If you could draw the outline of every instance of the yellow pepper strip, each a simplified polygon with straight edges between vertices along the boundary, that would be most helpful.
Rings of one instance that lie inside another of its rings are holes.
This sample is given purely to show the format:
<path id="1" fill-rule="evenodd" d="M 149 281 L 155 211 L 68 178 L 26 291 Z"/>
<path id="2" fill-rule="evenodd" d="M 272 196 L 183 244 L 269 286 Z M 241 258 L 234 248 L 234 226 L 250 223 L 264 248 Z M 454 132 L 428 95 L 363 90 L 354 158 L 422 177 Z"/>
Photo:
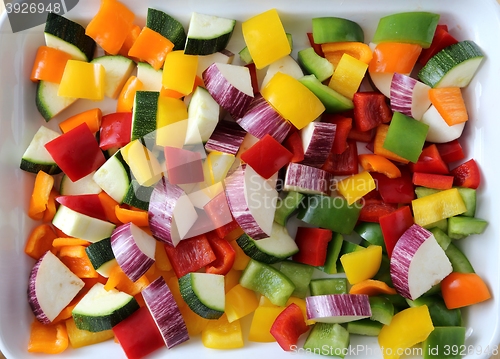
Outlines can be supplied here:
<path id="1" fill-rule="evenodd" d="M 382 258 L 382 247 L 377 245 L 371 245 L 366 248 L 361 250 L 345 254 L 340 257 L 340 260 L 345 272 L 347 278 L 350 284 L 352 285 L 373 277 L 378 271 L 380 267 Z"/>
<path id="2" fill-rule="evenodd" d="M 249 333 L 248 340 L 255 342 L 274 342 L 277 340 L 271 335 L 270 330 L 272 325 L 278 316 L 286 307 L 259 306 L 255 311 L 252 320 Z"/>
<path id="3" fill-rule="evenodd" d="M 30 337 L 28 347 L 28 352 L 34 353 L 59 354 L 68 348 L 68 336 L 65 324 L 64 323 L 48 324 L 43 324 L 37 320 L 35 318 L 31 325 Z"/>
<path id="4" fill-rule="evenodd" d="M 58 96 L 74 98 L 80 98 L 100 101 L 104 99 L 105 79 L 105 69 L 101 64 L 95 63 L 91 63 L 75 60 L 69 60 L 66 64 L 58 91 Z"/>
<path id="5" fill-rule="evenodd" d="M 231 241 L 230 243 L 233 248 L 235 251 L 235 261 L 233 265 L 233 269 L 240 270 L 241 270 L 245 269 L 247 265 L 250 260 L 250 257 L 246 255 L 236 241 Z"/>
<path id="6" fill-rule="evenodd" d="M 176 91 L 184 95 L 188 95 L 193 91 L 198 65 L 198 56 L 184 54 L 184 50 L 176 50 L 178 51 L 173 51 L 167 54 L 163 68 L 162 81 L 163 88 Z"/>
<path id="7" fill-rule="evenodd" d="M 134 140 L 122 149 L 122 156 L 129 166 L 132 173 L 140 185 L 147 186 L 154 184 L 162 176 L 162 168 L 157 159 L 139 140 Z"/>
<path id="8" fill-rule="evenodd" d="M 377 187 L 374 180 L 368 171 L 363 171 L 363 172 L 350 176 L 342 180 L 337 184 L 337 188 L 339 192 L 347 201 L 350 206 L 352 204 Z"/>
<path id="9" fill-rule="evenodd" d="M 241 327 L 239 320 L 234 321 L 231 323 L 228 322 L 226 315 L 222 315 L 218 320 L 210 320 L 208 324 L 202 332 L 202 342 L 205 347 L 216 349 L 234 349 L 243 347 L 244 345 L 243 337 Z"/>
<path id="10" fill-rule="evenodd" d="M 182 307 L 181 306 L 180 310 L 186 325 L 188 332 L 189 336 L 194 336 L 200 334 L 206 328 L 210 321 L 209 319 L 206 319 L 193 312 L 187 305 L 186 305 Z"/>
<path id="11" fill-rule="evenodd" d="M 237 270 L 233 268 L 224 276 L 225 286 L 225 291 L 226 293 L 232 289 L 234 287 L 239 284 L 239 280 L 241 276 L 242 272 L 241 270 Z"/>
<path id="12" fill-rule="evenodd" d="M 159 241 L 156 241 L 155 260 L 155 264 L 157 269 L 161 271 L 167 272 L 172 270 L 172 266 L 164 248 L 165 244 Z"/>
<path id="13" fill-rule="evenodd" d="M 254 291 L 245 288 L 239 284 L 238 284 L 226 293 L 225 302 L 225 313 L 226 313 L 228 322 L 232 322 L 236 320 L 240 319 L 249 314 L 255 311 L 259 305 L 257 297 Z"/>
<path id="14" fill-rule="evenodd" d="M 348 54 L 344 54 L 341 58 L 329 82 L 328 86 L 344 96 L 352 100 L 354 95 L 358 90 L 365 76 L 365 74 L 368 68 L 368 64 L 365 63 Z"/>
<path id="15" fill-rule="evenodd" d="M 384 359 L 397 359 L 406 352 L 404 351 L 418 343 L 423 342 L 434 329 L 427 305 L 422 306 L 408 308 L 394 315 L 390 324 L 383 326 L 378 337 L 378 341 L 382 351 Z"/>
<path id="16" fill-rule="evenodd" d="M 278 71 L 261 91 L 262 96 L 276 109 L 278 113 L 293 124 L 297 129 L 301 129 L 321 115 L 325 111 L 325 107 L 319 99 L 308 88 L 293 77 Z"/>
<path id="17" fill-rule="evenodd" d="M 78 329 L 73 319 L 71 318 L 65 321 L 68 337 L 72 348 L 78 348 L 106 341 L 114 337 L 114 334 L 112 329 L 102 331 L 98 332 L 92 332 L 84 330 Z"/>
<path id="18" fill-rule="evenodd" d="M 282 22 L 276 9 L 271 9 L 249 19 L 242 23 L 242 30 L 244 39 L 253 60 L 257 69 L 261 69 L 275 61 L 291 53 L 291 48 L 286 35 Z"/>
<path id="19" fill-rule="evenodd" d="M 412 207 L 414 215 L 414 220 L 416 224 L 423 226 L 463 213 L 467 210 L 462 198 L 456 187 L 451 189 L 442 191 L 423 197 L 416 199 L 412 201 Z"/>

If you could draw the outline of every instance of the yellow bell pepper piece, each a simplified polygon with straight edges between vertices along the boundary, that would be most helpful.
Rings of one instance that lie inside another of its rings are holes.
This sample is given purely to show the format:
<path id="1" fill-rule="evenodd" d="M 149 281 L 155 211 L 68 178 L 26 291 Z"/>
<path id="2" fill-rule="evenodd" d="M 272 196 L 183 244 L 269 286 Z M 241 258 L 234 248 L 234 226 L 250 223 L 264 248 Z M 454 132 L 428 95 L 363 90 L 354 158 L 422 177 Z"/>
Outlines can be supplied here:
<path id="1" fill-rule="evenodd" d="M 282 22 L 276 9 L 272 9 L 253 17 L 242 23 L 242 30 L 244 39 L 253 60 L 257 69 L 261 69 L 281 58 L 291 53 L 291 48 L 286 35 Z"/>
<path id="2" fill-rule="evenodd" d="M 277 340 L 271 335 L 270 330 L 274 322 L 278 316 L 286 307 L 268 306 L 259 306 L 255 311 L 252 320 L 249 333 L 248 340 L 255 342 L 274 342 Z"/>
<path id="3" fill-rule="evenodd" d="M 352 100 L 354 95 L 358 90 L 368 68 L 368 64 L 365 63 L 346 53 L 341 58 L 329 82 L 328 86 L 344 96 Z"/>
<path id="4" fill-rule="evenodd" d="M 104 99 L 105 81 L 105 70 L 103 65 L 95 63 L 91 63 L 75 60 L 68 60 L 66 64 L 58 90 L 58 96 L 65 97 L 88 99 L 99 101 Z"/>
<path id="5" fill-rule="evenodd" d="M 380 267 L 382 259 L 382 247 L 377 245 L 371 245 L 366 248 L 353 252 L 345 254 L 340 257 L 340 260 L 345 272 L 347 279 L 351 285 L 358 283 L 364 280 L 372 278 L 378 271 Z"/>
<path id="6" fill-rule="evenodd" d="M 384 359 L 397 359 L 402 355 L 406 353 L 404 351 L 418 343 L 423 342 L 434 329 L 427 305 L 422 306 L 408 308 L 394 315 L 389 325 L 385 325 L 381 330 L 378 337 L 378 341 L 382 351 Z"/>
<path id="7" fill-rule="evenodd" d="M 202 342 L 205 347 L 216 349 L 234 349 L 243 347 L 244 345 L 243 337 L 241 327 L 239 320 L 229 323 L 225 314 L 216 320 L 210 320 L 208 324 L 202 332 Z"/>
<path id="8" fill-rule="evenodd" d="M 68 337 L 72 348 L 78 348 L 106 341 L 114 337 L 114 333 L 112 329 L 102 331 L 98 332 L 92 332 L 84 330 L 78 329 L 73 319 L 71 318 L 65 321 Z"/>
<path id="9" fill-rule="evenodd" d="M 140 185 L 149 186 L 155 183 L 162 175 L 162 168 L 157 159 L 139 140 L 134 140 L 122 149 L 122 155 L 124 159 L 129 166 L 132 173 Z"/>
<path id="10" fill-rule="evenodd" d="M 239 284 L 238 284 L 226 293 L 225 302 L 225 312 L 227 316 L 227 319 L 230 323 L 234 321 L 242 318 L 256 310 L 259 304 L 257 297 L 254 291 L 245 288 Z"/>
<path id="11" fill-rule="evenodd" d="M 466 211 L 466 207 L 460 194 L 459 193 L 457 188 L 452 188 L 452 189 L 441 191 L 412 201 L 412 207 L 414 215 L 414 220 L 416 224 L 423 226 L 463 213 Z"/>
<path id="12" fill-rule="evenodd" d="M 184 54 L 184 50 L 176 50 L 178 51 L 173 51 L 167 54 L 163 68 L 162 85 L 167 89 L 176 91 L 184 95 L 188 95 L 192 92 L 196 76 L 198 64 L 198 56 Z"/>
<path id="13" fill-rule="evenodd" d="M 183 147 L 187 130 L 187 122 L 188 114 L 186 105 L 183 100 L 162 96 L 158 96 L 157 121 L 156 144 L 163 147 L 167 146 L 179 148 Z"/>
<path id="14" fill-rule="evenodd" d="M 297 129 L 301 129 L 321 115 L 325 111 L 325 107 L 317 97 L 308 88 L 293 77 L 278 71 L 261 91 L 262 96 L 276 109 L 278 113 L 293 124 Z"/>
<path id="15" fill-rule="evenodd" d="M 236 241 L 231 241 L 230 243 L 233 248 L 235 251 L 235 260 L 233 265 L 233 269 L 237 270 L 241 270 L 245 269 L 247 265 L 250 260 L 250 257 L 246 255 L 239 245 L 238 245 Z"/>
<path id="16" fill-rule="evenodd" d="M 233 268 L 224 276 L 224 281 L 225 291 L 226 293 L 234 287 L 239 284 L 239 282 L 242 272 L 241 270 L 237 270 Z"/>
<path id="17" fill-rule="evenodd" d="M 171 277 L 167 282 L 167 284 L 179 309 L 181 309 L 187 305 L 182 296 L 180 292 L 179 283 L 178 284 L 178 279 L 175 275 L 175 277 Z"/>
<path id="18" fill-rule="evenodd" d="M 210 321 L 209 319 L 206 319 L 200 316 L 191 310 L 189 306 L 186 305 L 180 308 L 179 308 L 187 328 L 189 336 L 194 336 L 200 334 L 207 326 Z"/>
<path id="19" fill-rule="evenodd" d="M 345 197 L 349 205 L 352 204 L 377 187 L 373 178 L 368 171 L 363 171 L 363 172 L 347 177 L 339 182 L 338 181 L 337 188 L 340 194 Z"/>

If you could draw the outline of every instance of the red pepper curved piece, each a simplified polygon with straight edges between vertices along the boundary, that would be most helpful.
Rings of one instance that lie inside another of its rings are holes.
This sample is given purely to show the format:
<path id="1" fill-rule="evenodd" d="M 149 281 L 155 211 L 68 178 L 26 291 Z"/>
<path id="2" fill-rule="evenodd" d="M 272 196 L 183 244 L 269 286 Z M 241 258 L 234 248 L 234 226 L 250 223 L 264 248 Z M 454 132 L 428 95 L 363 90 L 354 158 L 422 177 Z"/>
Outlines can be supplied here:
<path id="1" fill-rule="evenodd" d="M 299 337 L 309 329 L 305 322 L 303 313 L 298 305 L 294 303 L 292 303 L 282 311 L 275 320 L 270 330 L 271 335 L 275 338 L 283 350 L 287 351 L 291 351 L 293 347 L 297 344 Z"/>
<path id="2" fill-rule="evenodd" d="M 451 170 L 451 174 L 454 176 L 454 180 L 453 185 L 456 186 L 477 189 L 480 183 L 481 176 L 480 175 L 479 167 L 474 159 L 471 159 L 467 161 Z"/>
<path id="3" fill-rule="evenodd" d="M 206 273 L 218 274 L 223 275 L 227 274 L 232 267 L 234 263 L 236 255 L 235 251 L 228 241 L 224 239 L 218 237 L 216 233 L 209 232 L 207 235 L 208 240 L 216 258 L 214 261 L 207 265 L 205 269 Z"/>

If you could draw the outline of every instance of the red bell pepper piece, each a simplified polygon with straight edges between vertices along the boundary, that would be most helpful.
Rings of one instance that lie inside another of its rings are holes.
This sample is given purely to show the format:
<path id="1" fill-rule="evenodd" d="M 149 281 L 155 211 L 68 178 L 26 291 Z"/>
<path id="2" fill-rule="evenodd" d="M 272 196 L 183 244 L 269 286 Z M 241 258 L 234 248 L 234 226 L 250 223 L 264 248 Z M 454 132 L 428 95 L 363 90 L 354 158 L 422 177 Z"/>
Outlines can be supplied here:
<path id="1" fill-rule="evenodd" d="M 84 214 L 91 217 L 107 221 L 107 217 L 98 194 L 85 194 L 83 195 L 78 195 L 58 196 L 56 199 L 57 202 L 79 213 Z"/>
<path id="2" fill-rule="evenodd" d="M 174 271 L 177 277 L 180 278 L 188 273 L 197 271 L 200 269 L 213 262 L 216 258 L 215 254 L 212 249 L 206 235 L 202 234 L 195 237 L 181 240 L 175 248 L 165 243 L 165 249 Z"/>
<path id="3" fill-rule="evenodd" d="M 289 163 L 293 157 L 293 153 L 291 152 L 270 135 L 267 134 L 247 150 L 241 154 L 241 160 L 249 165 L 260 175 L 266 179 L 270 178 L 273 175 L 280 169 Z"/>
<path id="4" fill-rule="evenodd" d="M 423 149 L 416 163 L 409 163 L 411 171 L 415 172 L 419 172 L 439 174 L 448 174 L 449 170 L 447 164 L 443 160 L 436 144 L 431 144 Z"/>
<path id="5" fill-rule="evenodd" d="M 372 142 L 374 134 L 375 133 L 373 129 L 371 130 L 365 131 L 361 131 L 354 126 L 353 126 L 350 131 L 348 135 L 348 139 L 360 142 L 364 142 L 368 143 Z M 373 153 L 373 148 L 372 151 Z"/>
<path id="6" fill-rule="evenodd" d="M 313 35 L 312 33 L 307 33 L 307 36 L 309 40 L 310 45 L 311 45 L 316 53 L 317 54 L 322 57 L 324 57 L 324 53 L 320 44 L 317 44 L 314 42 Z"/>
<path id="7" fill-rule="evenodd" d="M 270 330 L 271 335 L 273 336 L 284 351 L 291 351 L 293 347 L 297 344 L 299 337 L 309 329 L 305 322 L 303 313 L 299 306 L 295 303 L 291 303 L 281 312 L 275 320 Z"/>
<path id="8" fill-rule="evenodd" d="M 454 178 L 453 176 L 428 173 L 417 172 L 413 172 L 413 185 L 420 186 L 437 189 L 444 190 L 452 188 L 453 184 Z"/>
<path id="9" fill-rule="evenodd" d="M 252 63 L 245 65 L 249 70 L 251 81 L 252 86 L 254 95 L 258 94 L 259 92 L 259 87 L 257 73 L 255 63 L 252 62 Z"/>
<path id="10" fill-rule="evenodd" d="M 350 132 L 352 128 L 352 118 L 345 117 L 339 114 L 324 114 L 322 117 L 322 122 L 326 122 L 336 124 L 336 129 L 335 136 L 331 151 L 334 154 L 340 154 L 344 152 L 347 148 L 347 139 Z"/>
<path id="11" fill-rule="evenodd" d="M 184 184 L 195 183 L 204 181 L 204 177 L 201 153 L 179 148 L 167 146 L 164 149 L 166 170 L 167 170 L 169 182 L 173 184 Z"/>
<path id="12" fill-rule="evenodd" d="M 222 191 L 206 204 L 203 208 L 212 222 L 218 237 L 224 238 L 230 233 L 240 227 L 232 215 L 232 214 L 228 205 L 227 198 L 224 191 Z"/>
<path id="13" fill-rule="evenodd" d="M 290 161 L 294 163 L 298 163 L 304 160 L 304 151 L 302 141 L 299 132 L 295 130 L 295 131 L 290 132 L 286 139 L 283 141 L 283 146 L 290 151 L 293 155 Z"/>
<path id="14" fill-rule="evenodd" d="M 322 169 L 334 175 L 348 175 L 357 174 L 359 171 L 358 160 L 358 156 L 357 145 L 355 141 L 349 140 L 347 141 L 348 147 L 344 152 L 340 154 L 335 154 L 330 152 L 329 156 L 323 165 Z"/>
<path id="15" fill-rule="evenodd" d="M 363 206 L 360 212 L 359 221 L 367 222 L 371 222 L 378 223 L 380 218 L 385 215 L 389 214 L 393 212 L 397 209 L 397 205 L 395 204 L 385 202 L 381 199 L 375 198 L 368 198 L 363 200 Z"/>
<path id="16" fill-rule="evenodd" d="M 446 25 L 437 25 L 432 42 L 429 48 L 422 50 L 418 59 L 418 61 L 421 65 L 425 65 L 432 56 L 446 47 L 458 42 L 453 36 L 448 33 L 448 29 Z"/>
<path id="17" fill-rule="evenodd" d="M 102 116 L 100 131 L 100 148 L 103 150 L 107 150 L 111 148 L 117 147 L 119 148 L 124 146 L 130 142 L 131 136 L 132 112 L 116 112 L 118 113 L 113 113 Z"/>
<path id="18" fill-rule="evenodd" d="M 382 232 L 388 256 L 391 257 L 393 249 L 396 243 L 404 232 L 412 225 L 413 225 L 414 221 L 410 207 L 406 205 L 406 206 L 401 207 L 395 211 L 386 215 L 380 217 L 379 222 Z"/>
<path id="19" fill-rule="evenodd" d="M 463 149 L 458 140 L 454 140 L 449 142 L 436 144 L 436 146 L 440 154 L 442 159 L 445 163 L 449 163 L 461 160 L 465 158 L 465 153 L 464 155 Z"/>
<path id="20" fill-rule="evenodd" d="M 112 329 L 116 338 L 124 351 L 128 359 L 139 359 L 144 357 L 162 347 L 166 345 L 159 330 L 147 307 L 143 306 L 136 311 L 131 315 L 113 327 Z"/>
<path id="21" fill-rule="evenodd" d="M 211 263 L 207 265 L 205 269 L 206 273 L 219 274 L 223 275 L 227 274 L 234 264 L 236 253 L 234 249 L 228 241 L 224 239 L 219 237 L 215 232 L 208 232 L 206 235 L 212 249 L 216 257 L 216 259 Z"/>
<path id="22" fill-rule="evenodd" d="M 387 104 L 385 96 L 383 94 L 376 92 L 356 92 L 353 97 L 354 109 L 354 120 L 357 128 L 361 131 L 368 131 L 376 127 L 380 124 L 389 122 L 392 118 L 392 112 Z"/>
<path id="23" fill-rule="evenodd" d="M 74 182 L 88 175 L 99 168 L 105 162 L 105 158 L 96 139 L 86 123 L 82 124 L 56 138 L 45 145 L 45 147 L 61 170 Z"/>
<path id="24" fill-rule="evenodd" d="M 481 177 L 478 165 L 474 159 L 471 159 L 452 169 L 450 173 L 454 176 L 453 186 L 465 187 L 475 189 L 479 186 Z"/>
<path id="25" fill-rule="evenodd" d="M 401 168 L 401 177 L 391 179 L 384 175 L 384 174 L 372 172 L 371 175 L 375 179 L 380 195 L 385 203 L 393 203 L 402 204 L 409 203 L 415 198 L 414 187 L 411 173 L 404 167 Z"/>
<path id="26" fill-rule="evenodd" d="M 294 261 L 314 266 L 323 266 L 326 259 L 328 242 L 332 239 L 332 232 L 329 230 L 320 228 L 298 227 L 295 239 L 296 244 L 299 248 L 299 252 L 291 257 Z"/>

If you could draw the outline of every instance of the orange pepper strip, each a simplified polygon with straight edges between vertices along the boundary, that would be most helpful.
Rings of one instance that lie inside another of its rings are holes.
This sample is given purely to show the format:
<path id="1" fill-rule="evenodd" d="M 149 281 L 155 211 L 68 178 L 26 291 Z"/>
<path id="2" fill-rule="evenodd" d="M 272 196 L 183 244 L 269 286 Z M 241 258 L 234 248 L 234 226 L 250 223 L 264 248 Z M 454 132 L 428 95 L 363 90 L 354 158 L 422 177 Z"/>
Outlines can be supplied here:
<path id="1" fill-rule="evenodd" d="M 61 321 L 63 321 L 72 317 L 72 312 L 74 308 L 82 298 L 83 298 L 90 288 L 86 288 L 84 287 L 70 303 L 66 306 L 52 322 L 53 323 L 57 323 Z"/>
<path id="2" fill-rule="evenodd" d="M 103 0 L 97 13 L 86 27 L 86 34 L 95 40 L 97 44 L 101 46 L 107 53 L 114 55 L 118 53 L 122 46 L 132 27 L 135 16 L 133 12 L 128 9 L 125 5 L 118 1 L 114 0 Z"/>
<path id="3" fill-rule="evenodd" d="M 132 296 L 134 296 L 141 292 L 150 282 L 146 275 L 144 275 L 135 282 L 131 281 L 123 271 L 117 263 L 110 272 L 107 282 L 104 286 L 105 290 L 117 289 L 126 293 Z"/>
<path id="4" fill-rule="evenodd" d="M 54 227 L 54 230 L 56 234 L 56 237 L 61 238 L 74 238 L 66 234 L 56 227 Z"/>
<path id="5" fill-rule="evenodd" d="M 26 254 L 33 258 L 37 260 L 49 250 L 51 250 L 53 241 L 57 236 L 55 232 L 50 225 L 46 224 L 41 224 L 34 228 L 28 237 L 24 250 Z"/>
<path id="6" fill-rule="evenodd" d="M 159 33 L 147 27 L 144 27 L 128 53 L 129 56 L 135 57 L 147 62 L 157 71 L 161 69 L 163 65 L 168 52 L 172 51 L 174 44 Z"/>
<path id="7" fill-rule="evenodd" d="M 134 24 L 131 29 L 126 38 L 118 54 L 123 56 L 125 57 L 129 57 L 128 53 L 130 49 L 138 37 L 141 31 L 141 27 L 135 24 Z M 139 59 L 132 58 L 134 61 Z"/>
<path id="8" fill-rule="evenodd" d="M 29 217 L 35 220 L 39 220 L 43 219 L 44 211 L 46 210 L 50 194 L 54 184 L 54 178 L 43 171 L 39 171 L 36 176 L 36 177 L 32 194 L 30 201 L 28 212 Z"/>
<path id="9" fill-rule="evenodd" d="M 359 60 L 367 64 L 369 64 L 372 59 L 373 55 L 372 51 L 368 45 L 364 43 L 360 42 L 337 42 L 333 43 L 329 43 L 321 44 L 321 47 L 324 53 L 324 56 L 335 68 L 345 52 L 346 53 Z"/>
<path id="10" fill-rule="evenodd" d="M 468 121 L 468 114 L 460 88 L 456 87 L 451 87 L 447 88 L 433 88 L 429 90 L 429 99 L 449 126 L 450 126 Z"/>
<path id="11" fill-rule="evenodd" d="M 37 82 L 40 80 L 56 83 L 60 83 L 64 70 L 67 61 L 72 58 L 68 53 L 48 46 L 40 46 L 37 51 L 37 52 L 30 77 L 30 81 Z"/>
<path id="12" fill-rule="evenodd" d="M 460 308 L 482 302 L 491 298 L 491 294 L 486 284 L 478 274 L 474 273 L 463 273 L 453 272 L 441 281 L 441 288 L 442 294 L 446 307 L 450 309 Z"/>
<path id="13" fill-rule="evenodd" d="M 42 220 L 45 222 L 51 222 L 53 219 L 55 215 L 57 208 L 56 199 L 59 195 L 59 193 L 54 189 L 52 189 L 48 200 L 47 207 L 44 213 Z"/>
<path id="14" fill-rule="evenodd" d="M 97 278 L 98 274 L 92 265 L 89 259 L 85 250 L 85 246 L 81 245 L 75 245 L 71 246 L 65 246 L 61 247 L 59 255 L 60 260 L 76 275 L 80 278 Z"/>
<path id="15" fill-rule="evenodd" d="M 68 348 L 69 342 L 66 327 L 64 323 L 48 324 L 43 324 L 35 319 L 31 325 L 30 337 L 28 347 L 28 352 L 33 353 L 59 354 Z"/>
<path id="16" fill-rule="evenodd" d="M 396 178 L 401 177 L 401 172 L 397 166 L 389 160 L 381 155 L 371 154 L 362 154 L 357 156 L 362 168 L 370 172 L 377 172 L 385 174 L 389 178 Z"/>
<path id="17" fill-rule="evenodd" d="M 396 72 L 404 74 L 407 74 L 411 72 L 421 52 L 422 48 L 421 46 L 415 44 L 401 43 L 382 43 L 378 44 L 373 53 L 373 58 L 369 65 L 369 72 L 395 73 Z"/>
<path id="18" fill-rule="evenodd" d="M 93 134 L 100 130 L 101 121 L 102 117 L 102 112 L 100 108 L 95 108 L 75 115 L 61 122 L 59 126 L 62 132 L 65 133 L 82 124 L 82 123 L 86 123 Z"/>
<path id="19" fill-rule="evenodd" d="M 350 294 L 365 294 L 369 296 L 373 296 L 383 294 L 387 294 L 389 295 L 397 293 L 395 289 L 390 287 L 384 282 L 378 280 L 369 279 L 362 281 L 352 285 L 349 291 Z"/>
<path id="20" fill-rule="evenodd" d="M 135 76 L 131 76 L 127 81 L 123 87 L 118 97 L 117 102 L 116 112 L 132 112 L 135 96 L 136 92 L 142 90 L 144 86 L 142 82 Z"/>
<path id="21" fill-rule="evenodd" d="M 374 142 L 374 153 L 381 156 L 385 157 L 390 160 L 392 160 L 406 164 L 410 161 L 398 155 L 393 152 L 388 150 L 383 147 L 389 128 L 389 125 L 381 124 L 377 126 Z"/>
<path id="22" fill-rule="evenodd" d="M 115 208 L 115 212 L 116 216 L 120 222 L 125 223 L 131 222 L 136 225 L 140 227 L 146 227 L 149 225 L 148 216 L 148 211 L 139 211 L 123 208 L 116 204 Z"/>
<path id="23" fill-rule="evenodd" d="M 123 223 L 116 217 L 115 211 L 115 207 L 119 204 L 117 202 L 106 193 L 103 191 L 98 194 L 98 195 L 106 215 L 108 221 L 118 225 Z"/>
<path id="24" fill-rule="evenodd" d="M 75 246 L 89 246 L 90 242 L 87 241 L 82 239 L 76 238 L 61 237 L 59 238 L 55 238 L 52 243 L 53 248 L 54 247 Z"/>

